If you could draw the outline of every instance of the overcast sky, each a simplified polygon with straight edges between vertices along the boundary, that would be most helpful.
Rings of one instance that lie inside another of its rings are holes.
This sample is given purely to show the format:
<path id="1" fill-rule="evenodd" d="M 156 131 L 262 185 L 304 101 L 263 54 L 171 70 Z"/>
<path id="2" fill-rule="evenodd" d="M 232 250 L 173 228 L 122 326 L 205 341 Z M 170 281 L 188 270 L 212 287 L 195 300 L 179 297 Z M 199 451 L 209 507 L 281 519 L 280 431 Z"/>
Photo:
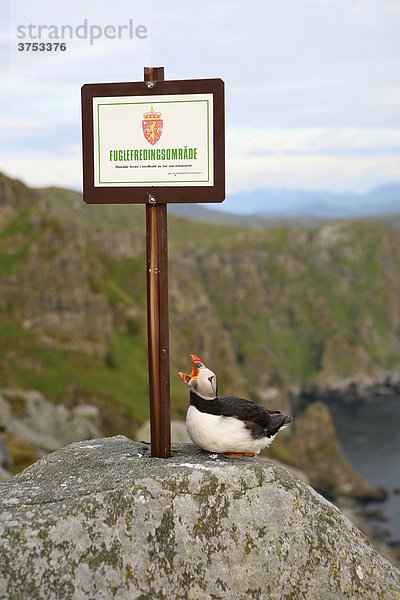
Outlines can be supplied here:
<path id="1" fill-rule="evenodd" d="M 168 79 L 221 77 L 226 83 L 227 186 L 230 193 L 266 188 L 277 188 L 364 192 L 377 185 L 400 181 L 400 0 L 270 0 L 247 2 L 243 0 L 138 0 L 106 2 L 102 0 L 20 0 L 16 2 L 0 0 L 1 31 L 0 170 L 35 186 L 55 185 L 81 188 L 80 88 L 83 83 L 93 81 L 142 80 L 144 65 L 163 66 Z M 82 25 L 85 18 L 89 26 L 142 25 L 149 31 L 147 37 L 130 39 L 126 28 L 121 30 L 122 40 L 105 38 L 64 40 L 68 46 L 65 52 L 18 52 L 17 43 L 29 41 L 27 25 Z"/>

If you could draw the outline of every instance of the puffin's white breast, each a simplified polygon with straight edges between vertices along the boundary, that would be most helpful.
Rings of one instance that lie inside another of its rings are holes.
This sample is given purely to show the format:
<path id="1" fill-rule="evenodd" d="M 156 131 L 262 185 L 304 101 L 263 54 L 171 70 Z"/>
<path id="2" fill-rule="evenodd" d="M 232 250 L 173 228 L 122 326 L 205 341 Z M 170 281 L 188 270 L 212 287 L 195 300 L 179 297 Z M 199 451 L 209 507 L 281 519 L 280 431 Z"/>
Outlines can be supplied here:
<path id="1" fill-rule="evenodd" d="M 246 427 L 244 422 L 234 417 L 225 417 L 201 412 L 192 405 L 188 409 L 186 420 L 186 424 L 188 433 L 193 442 L 205 450 L 218 453 L 225 452 L 249 452 L 257 454 L 265 447 L 271 443 L 274 438 L 268 438 L 254 439 L 249 431 Z"/>

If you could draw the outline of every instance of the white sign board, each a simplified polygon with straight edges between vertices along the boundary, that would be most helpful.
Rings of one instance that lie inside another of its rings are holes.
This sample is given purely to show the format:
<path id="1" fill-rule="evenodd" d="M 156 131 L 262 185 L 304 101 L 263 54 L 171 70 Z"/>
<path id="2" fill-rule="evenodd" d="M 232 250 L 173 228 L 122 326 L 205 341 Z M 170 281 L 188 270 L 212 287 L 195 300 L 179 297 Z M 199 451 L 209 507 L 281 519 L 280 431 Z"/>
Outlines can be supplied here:
<path id="1" fill-rule="evenodd" d="M 93 108 L 94 183 L 94 187 L 175 186 L 214 186 L 213 127 L 213 93 L 200 94 L 154 95 L 150 98 L 147 96 L 93 97 Z"/>

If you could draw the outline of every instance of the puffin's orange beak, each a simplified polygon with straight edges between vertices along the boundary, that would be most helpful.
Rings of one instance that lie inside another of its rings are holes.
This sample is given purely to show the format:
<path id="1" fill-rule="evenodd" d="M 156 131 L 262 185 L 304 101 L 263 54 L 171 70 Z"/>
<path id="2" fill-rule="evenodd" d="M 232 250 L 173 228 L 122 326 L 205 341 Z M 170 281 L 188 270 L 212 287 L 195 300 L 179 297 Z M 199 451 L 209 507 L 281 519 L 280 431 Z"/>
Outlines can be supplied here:
<path id="1" fill-rule="evenodd" d="M 192 378 L 196 379 L 198 376 L 200 368 L 205 367 L 204 363 L 203 362 L 197 355 L 191 354 L 191 357 L 193 365 L 192 371 L 190 375 L 184 374 L 186 373 L 180 372 L 178 373 L 181 378 L 187 385 Z"/>
<path id="2" fill-rule="evenodd" d="M 191 357 L 193 365 L 191 376 L 197 378 L 199 373 L 199 371 L 202 367 L 206 367 L 204 363 L 197 355 L 191 354 Z"/>
<path id="3" fill-rule="evenodd" d="M 184 382 L 188 384 L 191 378 L 190 376 L 182 372 L 178 372 L 179 375 Z"/>

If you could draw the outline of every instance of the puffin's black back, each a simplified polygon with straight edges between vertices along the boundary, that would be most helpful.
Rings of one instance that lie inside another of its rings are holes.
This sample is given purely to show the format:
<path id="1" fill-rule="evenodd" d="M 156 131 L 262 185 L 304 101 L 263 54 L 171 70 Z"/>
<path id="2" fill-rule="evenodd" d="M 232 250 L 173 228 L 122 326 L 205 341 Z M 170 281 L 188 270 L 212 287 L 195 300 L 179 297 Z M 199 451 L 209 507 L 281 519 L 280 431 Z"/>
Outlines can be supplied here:
<path id="1" fill-rule="evenodd" d="M 198 411 L 219 416 L 234 417 L 245 422 L 248 429 L 250 429 L 254 438 L 266 437 L 270 437 L 276 434 L 283 425 L 289 423 L 292 419 L 279 411 L 270 411 L 264 407 L 248 400 L 236 397 L 226 397 L 216 398 L 212 400 L 206 400 L 197 395 L 192 389 L 190 392 L 190 404 L 194 406 Z"/>

